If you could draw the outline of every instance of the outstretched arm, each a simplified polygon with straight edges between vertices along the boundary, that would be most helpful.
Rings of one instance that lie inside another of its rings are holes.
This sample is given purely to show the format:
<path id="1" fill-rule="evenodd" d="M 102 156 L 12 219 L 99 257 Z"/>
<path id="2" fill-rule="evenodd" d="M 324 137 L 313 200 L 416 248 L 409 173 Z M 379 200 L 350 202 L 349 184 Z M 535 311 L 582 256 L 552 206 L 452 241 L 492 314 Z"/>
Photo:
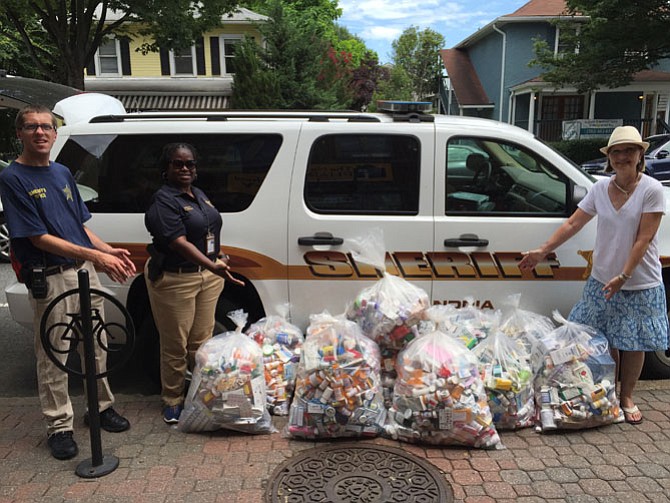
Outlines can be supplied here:
<path id="1" fill-rule="evenodd" d="M 523 270 L 529 270 L 533 268 L 549 254 L 576 234 L 594 217 L 578 208 L 570 217 L 567 221 L 562 224 L 549 238 L 546 242 L 536 249 L 525 252 L 523 258 L 519 263 L 519 267 Z"/>

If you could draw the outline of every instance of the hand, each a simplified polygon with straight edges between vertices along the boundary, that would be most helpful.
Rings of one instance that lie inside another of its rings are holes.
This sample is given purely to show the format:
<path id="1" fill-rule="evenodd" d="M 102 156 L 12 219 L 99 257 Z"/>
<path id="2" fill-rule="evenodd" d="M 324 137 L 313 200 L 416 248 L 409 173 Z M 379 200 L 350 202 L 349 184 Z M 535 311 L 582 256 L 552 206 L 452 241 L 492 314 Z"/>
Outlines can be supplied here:
<path id="1" fill-rule="evenodd" d="M 610 300 L 613 296 L 615 294 L 620 291 L 625 281 L 620 275 L 618 275 L 610 280 L 603 288 L 602 290 L 605 294 L 605 299 Z"/>
<path id="2" fill-rule="evenodd" d="M 130 261 L 129 254 L 126 250 L 114 249 L 114 250 L 118 250 L 113 253 L 109 252 L 110 253 L 101 252 L 95 262 L 96 268 L 101 270 L 109 276 L 114 282 L 123 283 L 128 279 L 134 275 L 136 270 L 134 264 Z"/>
<path id="3" fill-rule="evenodd" d="M 230 272 L 230 268 L 228 264 L 218 259 L 214 264 L 212 271 L 213 273 L 218 275 L 241 286 L 245 286 L 244 282 L 234 277 Z"/>
<path id="4" fill-rule="evenodd" d="M 531 270 L 540 262 L 545 258 L 547 254 L 540 249 L 536 249 L 528 251 L 522 253 L 523 257 L 519 264 L 519 268 L 522 270 Z"/>
<path id="5" fill-rule="evenodd" d="M 108 253 L 122 260 L 127 268 L 129 277 L 136 274 L 136 269 L 135 265 L 132 261 L 130 252 L 126 249 L 116 248 L 112 248 Z"/>

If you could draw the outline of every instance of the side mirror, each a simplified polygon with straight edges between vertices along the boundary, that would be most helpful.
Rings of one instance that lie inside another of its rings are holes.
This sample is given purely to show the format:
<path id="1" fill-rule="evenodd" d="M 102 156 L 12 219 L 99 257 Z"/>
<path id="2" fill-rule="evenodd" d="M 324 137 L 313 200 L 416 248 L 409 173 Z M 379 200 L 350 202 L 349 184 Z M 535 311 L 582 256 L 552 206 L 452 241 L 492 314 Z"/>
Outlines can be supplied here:
<path id="1" fill-rule="evenodd" d="M 572 206 L 576 209 L 579 202 L 584 199 L 587 194 L 588 190 L 583 186 L 575 185 L 572 190 Z"/>
<path id="2" fill-rule="evenodd" d="M 657 151 L 656 158 L 659 159 L 663 159 L 667 158 L 670 154 L 667 150 L 662 150 L 658 152 Z"/>

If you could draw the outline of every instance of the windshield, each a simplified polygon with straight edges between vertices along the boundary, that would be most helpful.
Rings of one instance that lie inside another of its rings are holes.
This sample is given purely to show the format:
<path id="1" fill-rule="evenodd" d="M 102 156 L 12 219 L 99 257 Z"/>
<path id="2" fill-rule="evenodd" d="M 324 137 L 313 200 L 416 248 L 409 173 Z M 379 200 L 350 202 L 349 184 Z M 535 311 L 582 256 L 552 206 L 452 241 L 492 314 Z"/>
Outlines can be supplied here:
<path id="1" fill-rule="evenodd" d="M 657 137 L 650 137 L 646 139 L 650 145 L 647 151 L 648 153 L 653 151 L 661 147 L 669 141 L 670 141 L 670 135 L 664 135 Z"/>

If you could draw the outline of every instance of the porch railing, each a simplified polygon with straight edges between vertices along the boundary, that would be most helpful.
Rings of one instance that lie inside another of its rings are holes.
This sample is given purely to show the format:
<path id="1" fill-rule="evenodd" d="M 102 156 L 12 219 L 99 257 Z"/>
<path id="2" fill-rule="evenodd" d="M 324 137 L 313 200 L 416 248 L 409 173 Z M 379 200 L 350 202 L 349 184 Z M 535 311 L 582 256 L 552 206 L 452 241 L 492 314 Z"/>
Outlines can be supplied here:
<path id="1" fill-rule="evenodd" d="M 562 126 L 563 120 L 535 120 L 533 130 L 534 134 L 544 141 L 560 141 L 562 138 Z M 669 133 L 667 129 L 668 125 L 662 120 L 656 121 L 655 128 L 653 119 L 623 119 L 623 125 L 630 125 L 636 127 L 641 133 L 644 138 L 654 134 Z M 524 129 L 528 129 L 528 121 L 516 121 L 514 124 Z"/>

